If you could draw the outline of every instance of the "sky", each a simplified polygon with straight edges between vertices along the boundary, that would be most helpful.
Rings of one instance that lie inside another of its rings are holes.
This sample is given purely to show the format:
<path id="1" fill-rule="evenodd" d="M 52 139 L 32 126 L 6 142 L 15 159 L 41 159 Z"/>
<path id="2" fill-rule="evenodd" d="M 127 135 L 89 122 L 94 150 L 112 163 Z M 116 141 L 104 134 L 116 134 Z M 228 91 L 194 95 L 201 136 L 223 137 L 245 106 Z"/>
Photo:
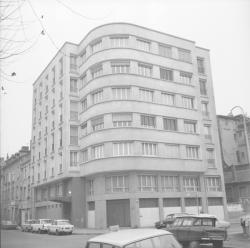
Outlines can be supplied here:
<path id="1" fill-rule="evenodd" d="M 210 53 L 216 108 L 217 114 L 227 115 L 235 105 L 240 105 L 249 116 L 250 113 L 250 0 L 123 0 L 19 0 L 23 3 L 19 10 L 19 14 L 22 18 L 21 24 L 25 24 L 18 36 L 19 39 L 27 41 L 25 44 L 29 49 L 24 53 L 9 59 L 2 60 L 1 67 L 1 84 L 4 88 L 1 97 L 1 149 L 0 154 L 5 157 L 19 151 L 22 145 L 29 145 L 31 137 L 32 111 L 32 84 L 66 40 L 78 44 L 90 30 L 102 24 L 113 22 L 127 22 L 132 23 L 191 40 L 195 41 L 196 45 L 210 49 Z M 45 29 L 45 35 L 41 35 L 42 25 Z M 15 77 L 7 77 L 13 72 L 17 73 Z M 240 113 L 235 110 L 234 114 Z"/>

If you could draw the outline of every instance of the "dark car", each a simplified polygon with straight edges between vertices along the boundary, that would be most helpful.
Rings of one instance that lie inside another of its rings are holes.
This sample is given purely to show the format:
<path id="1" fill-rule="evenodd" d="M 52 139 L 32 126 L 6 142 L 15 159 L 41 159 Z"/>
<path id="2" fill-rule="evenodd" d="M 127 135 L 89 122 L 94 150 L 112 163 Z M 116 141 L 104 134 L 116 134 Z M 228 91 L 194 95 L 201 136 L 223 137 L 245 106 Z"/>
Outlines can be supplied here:
<path id="1" fill-rule="evenodd" d="M 158 229 L 165 228 L 169 226 L 173 223 L 176 218 L 177 217 L 190 215 L 186 213 L 172 213 L 174 214 L 169 214 L 165 216 L 165 217 L 162 221 L 158 221 L 155 223 L 155 227 Z"/>
<path id="2" fill-rule="evenodd" d="M 14 223 L 8 220 L 4 220 L 2 221 L 1 222 L 1 229 L 9 230 L 13 230 L 17 229 L 17 224 Z"/>
<path id="3" fill-rule="evenodd" d="M 210 215 L 202 214 L 200 215 L 191 215 L 187 216 L 177 217 L 174 222 L 167 230 L 174 234 L 176 238 L 184 247 L 195 248 L 200 247 L 200 244 L 205 244 L 212 243 L 214 248 L 223 248 L 223 242 L 227 237 L 227 232 L 226 228 L 216 227 L 216 218 Z"/>

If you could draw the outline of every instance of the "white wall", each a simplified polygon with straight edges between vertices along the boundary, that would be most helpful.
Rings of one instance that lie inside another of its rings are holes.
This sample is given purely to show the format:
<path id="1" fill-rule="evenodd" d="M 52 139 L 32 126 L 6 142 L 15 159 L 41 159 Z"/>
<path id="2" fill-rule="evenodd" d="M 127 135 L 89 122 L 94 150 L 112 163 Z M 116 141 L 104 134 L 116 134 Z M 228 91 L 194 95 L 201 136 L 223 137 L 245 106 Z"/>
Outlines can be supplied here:
<path id="1" fill-rule="evenodd" d="M 197 206 L 191 206 L 189 207 L 185 207 L 185 213 L 194 214 L 198 214 L 198 210 Z M 202 208 L 200 205 L 199 210 L 199 214 L 201 212 Z"/>
<path id="2" fill-rule="evenodd" d="M 94 210 L 92 211 L 88 211 L 88 225 L 87 223 L 88 227 L 89 228 L 95 228 L 95 211 Z"/>
<path id="3" fill-rule="evenodd" d="M 220 220 L 224 220 L 224 210 L 223 206 L 208 206 L 208 213 L 211 214 L 215 215 Z"/>
<path id="4" fill-rule="evenodd" d="M 155 222 L 158 221 L 159 221 L 159 209 L 158 207 L 156 208 L 141 208 L 139 209 L 140 217 L 140 227 L 145 227 L 154 226 Z"/>
<path id="5" fill-rule="evenodd" d="M 181 207 L 164 207 L 163 209 L 164 217 L 167 215 L 174 213 L 181 213 L 182 211 Z"/>

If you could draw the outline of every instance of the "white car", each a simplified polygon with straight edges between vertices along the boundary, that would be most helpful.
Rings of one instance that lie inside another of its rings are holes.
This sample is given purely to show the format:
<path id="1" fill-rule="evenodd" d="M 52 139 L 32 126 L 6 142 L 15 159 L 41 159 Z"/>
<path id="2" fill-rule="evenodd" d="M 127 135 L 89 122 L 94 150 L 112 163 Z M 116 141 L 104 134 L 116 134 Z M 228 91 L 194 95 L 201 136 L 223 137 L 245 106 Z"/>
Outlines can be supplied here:
<path id="1" fill-rule="evenodd" d="M 155 248 L 155 247 L 160 248 L 181 248 L 181 246 L 175 238 L 172 233 L 161 229 L 146 229 L 130 229 L 117 231 L 97 236 L 88 240 L 85 248 L 114 248 L 112 247 L 121 248 L 136 248 L 140 247 Z"/>
<path id="2" fill-rule="evenodd" d="M 63 234 L 72 234 L 73 230 L 74 230 L 74 226 L 71 224 L 70 224 L 69 220 L 65 220 L 61 219 L 63 220 L 54 220 L 51 224 L 48 229 L 48 234 L 54 234 L 58 235 Z"/>
<path id="3" fill-rule="evenodd" d="M 45 233 L 48 231 L 48 227 L 51 225 L 52 221 L 51 219 L 39 219 L 35 221 L 33 221 L 35 222 L 31 224 L 31 230 L 32 232 Z"/>
<path id="4" fill-rule="evenodd" d="M 223 220 L 218 219 L 216 215 L 208 214 L 200 214 L 200 216 L 204 216 L 217 218 L 216 219 L 216 224 L 215 222 L 216 227 L 228 229 L 230 226 L 230 222 Z"/>

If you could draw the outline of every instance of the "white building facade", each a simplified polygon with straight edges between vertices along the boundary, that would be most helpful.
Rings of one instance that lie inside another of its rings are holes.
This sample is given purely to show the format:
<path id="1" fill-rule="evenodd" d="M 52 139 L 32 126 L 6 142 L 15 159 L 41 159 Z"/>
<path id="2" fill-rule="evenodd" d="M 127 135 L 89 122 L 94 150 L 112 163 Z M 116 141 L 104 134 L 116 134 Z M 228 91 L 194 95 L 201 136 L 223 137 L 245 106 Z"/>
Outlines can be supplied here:
<path id="1" fill-rule="evenodd" d="M 154 222 L 173 212 L 184 212 L 197 213 L 201 211 L 215 214 L 220 218 L 226 218 L 225 204 L 226 204 L 213 90 L 209 54 L 207 49 L 197 47 L 193 41 L 180 38 L 136 25 L 123 23 L 113 23 L 98 27 L 89 32 L 79 44 L 65 43 L 64 45 L 34 83 L 32 145 L 32 156 L 33 184 L 35 191 L 34 209 L 36 217 L 56 216 L 70 219 L 78 227 L 102 228 L 117 224 L 121 226 L 153 226 Z"/>

